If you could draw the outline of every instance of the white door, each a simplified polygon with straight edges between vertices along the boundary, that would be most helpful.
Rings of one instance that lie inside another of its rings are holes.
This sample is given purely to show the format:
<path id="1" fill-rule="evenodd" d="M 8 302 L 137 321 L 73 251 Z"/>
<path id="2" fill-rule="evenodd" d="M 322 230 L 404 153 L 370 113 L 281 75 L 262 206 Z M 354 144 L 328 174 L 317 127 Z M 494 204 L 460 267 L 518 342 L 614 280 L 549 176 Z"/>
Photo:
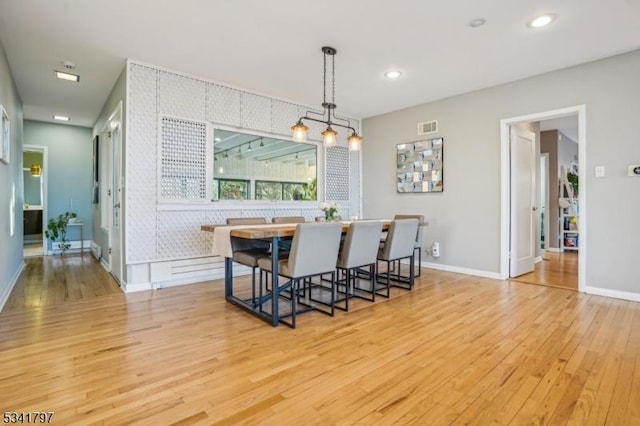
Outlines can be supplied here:
<path id="1" fill-rule="evenodd" d="M 510 242 L 510 277 L 515 277 L 533 271 L 536 253 L 536 244 L 538 239 L 535 233 L 537 217 L 535 186 L 536 174 L 535 133 L 511 127 L 510 132 L 510 160 L 511 172 L 510 191 L 511 203 L 510 207 L 511 213 Z"/>
<path id="2" fill-rule="evenodd" d="M 119 122 L 112 127 L 110 135 L 112 150 L 112 159 L 111 163 L 112 169 L 112 184 L 110 232 L 110 249 L 111 273 L 119 283 L 122 283 L 122 240 L 121 225 L 122 187 L 121 183 L 122 179 L 121 172 L 121 128 Z"/>

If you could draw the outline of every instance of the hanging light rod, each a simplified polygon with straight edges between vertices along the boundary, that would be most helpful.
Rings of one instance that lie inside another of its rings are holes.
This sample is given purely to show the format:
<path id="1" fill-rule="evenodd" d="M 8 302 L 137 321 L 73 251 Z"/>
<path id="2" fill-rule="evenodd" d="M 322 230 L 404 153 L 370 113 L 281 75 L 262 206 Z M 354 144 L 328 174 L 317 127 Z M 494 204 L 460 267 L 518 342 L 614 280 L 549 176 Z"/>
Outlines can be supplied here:
<path id="1" fill-rule="evenodd" d="M 214 151 L 214 155 L 216 156 L 219 154 L 225 154 L 224 158 L 228 158 L 228 153 L 234 150 L 238 149 L 238 151 L 240 151 L 242 146 L 246 145 L 250 145 L 249 146 L 248 150 L 252 150 L 251 145 L 254 142 L 261 141 L 260 143 L 260 147 L 264 147 L 264 145 L 263 141 L 264 137 L 258 137 L 256 138 L 251 140 L 234 146 L 229 148 L 223 149 L 225 150 Z M 235 152 L 238 153 L 240 152 Z"/>
<path id="2" fill-rule="evenodd" d="M 304 152 L 314 150 L 315 152 L 316 147 L 311 147 L 313 148 L 309 148 L 292 152 L 275 156 L 271 157 L 258 159 L 258 161 L 267 161 L 272 160 L 278 158 L 294 155 L 297 155 Z"/>
<path id="3" fill-rule="evenodd" d="M 351 125 L 349 120 L 338 116 L 334 113 L 337 106 L 335 102 L 335 56 L 337 51 L 334 47 L 322 46 L 323 58 L 323 99 L 322 106 L 324 110 L 323 114 L 313 111 L 307 111 L 305 115 L 299 118 L 295 125 L 291 127 L 293 134 L 293 140 L 296 142 L 306 142 L 309 127 L 304 124 L 304 121 L 313 121 L 328 125 L 322 133 L 324 146 L 328 148 L 334 147 L 337 143 L 336 139 L 337 133 L 331 126 L 336 126 L 350 130 L 351 134 L 348 138 L 349 150 L 354 151 L 359 151 L 363 139 Z M 331 58 L 331 100 L 327 102 L 327 57 Z M 310 115 L 315 115 L 319 118 L 310 117 Z"/>

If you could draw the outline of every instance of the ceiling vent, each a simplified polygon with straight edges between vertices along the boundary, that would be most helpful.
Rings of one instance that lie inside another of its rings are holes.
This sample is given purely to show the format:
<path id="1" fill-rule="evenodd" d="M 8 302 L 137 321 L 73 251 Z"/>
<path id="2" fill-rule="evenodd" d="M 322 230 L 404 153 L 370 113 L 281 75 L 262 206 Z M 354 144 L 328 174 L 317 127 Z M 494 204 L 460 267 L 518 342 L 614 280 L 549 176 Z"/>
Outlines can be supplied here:
<path id="1" fill-rule="evenodd" d="M 420 135 L 424 135 L 436 133 L 438 132 L 438 124 L 437 120 L 432 120 L 434 121 L 430 121 L 419 123 L 417 125 L 417 134 Z"/>

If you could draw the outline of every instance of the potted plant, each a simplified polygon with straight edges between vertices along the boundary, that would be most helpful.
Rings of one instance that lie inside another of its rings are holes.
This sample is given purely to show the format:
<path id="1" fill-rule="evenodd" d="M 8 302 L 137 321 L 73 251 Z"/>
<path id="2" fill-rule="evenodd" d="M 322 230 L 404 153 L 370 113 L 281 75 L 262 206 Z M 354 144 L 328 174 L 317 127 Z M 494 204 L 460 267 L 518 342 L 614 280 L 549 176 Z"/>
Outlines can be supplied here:
<path id="1" fill-rule="evenodd" d="M 60 239 L 58 246 L 61 251 L 61 255 L 65 254 L 66 250 L 70 248 L 70 244 L 66 239 L 67 227 L 70 220 L 74 220 L 77 216 L 75 212 L 66 212 L 61 214 L 56 218 L 51 218 L 48 223 L 47 228 L 45 231 L 45 236 L 54 243 Z"/>
<path id="2" fill-rule="evenodd" d="M 572 172 L 568 172 L 567 175 L 567 180 L 570 184 L 572 187 L 574 192 L 574 196 L 577 198 L 578 197 L 579 187 L 579 176 L 576 174 Z"/>
<path id="3" fill-rule="evenodd" d="M 295 188 L 292 192 L 292 199 L 295 200 L 302 200 L 303 195 L 301 190 L 297 188 Z"/>

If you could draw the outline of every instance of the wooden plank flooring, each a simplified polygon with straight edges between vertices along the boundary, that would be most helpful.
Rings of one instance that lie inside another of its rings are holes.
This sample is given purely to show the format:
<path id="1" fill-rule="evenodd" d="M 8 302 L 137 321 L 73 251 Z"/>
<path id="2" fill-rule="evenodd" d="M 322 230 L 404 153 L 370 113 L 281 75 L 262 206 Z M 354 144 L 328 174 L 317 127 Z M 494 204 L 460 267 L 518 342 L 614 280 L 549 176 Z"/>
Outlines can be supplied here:
<path id="1" fill-rule="evenodd" d="M 547 252 L 544 260 L 535 264 L 534 271 L 512 279 L 515 281 L 574 290 L 578 290 L 578 252 L 568 252 L 563 253 Z"/>
<path id="2" fill-rule="evenodd" d="M 300 316 L 298 329 L 272 328 L 224 301 L 222 281 L 124 295 L 92 257 L 27 259 L 28 266 L 11 296 L 11 304 L 0 315 L 0 408 L 4 411 L 54 411 L 53 424 L 373 424 L 589 424 L 640 425 L 640 304 L 516 282 L 493 280 L 425 269 L 413 292 L 395 290 L 390 300 L 381 299 L 375 304 L 356 300 L 351 311 L 331 318 L 314 312 Z"/>

